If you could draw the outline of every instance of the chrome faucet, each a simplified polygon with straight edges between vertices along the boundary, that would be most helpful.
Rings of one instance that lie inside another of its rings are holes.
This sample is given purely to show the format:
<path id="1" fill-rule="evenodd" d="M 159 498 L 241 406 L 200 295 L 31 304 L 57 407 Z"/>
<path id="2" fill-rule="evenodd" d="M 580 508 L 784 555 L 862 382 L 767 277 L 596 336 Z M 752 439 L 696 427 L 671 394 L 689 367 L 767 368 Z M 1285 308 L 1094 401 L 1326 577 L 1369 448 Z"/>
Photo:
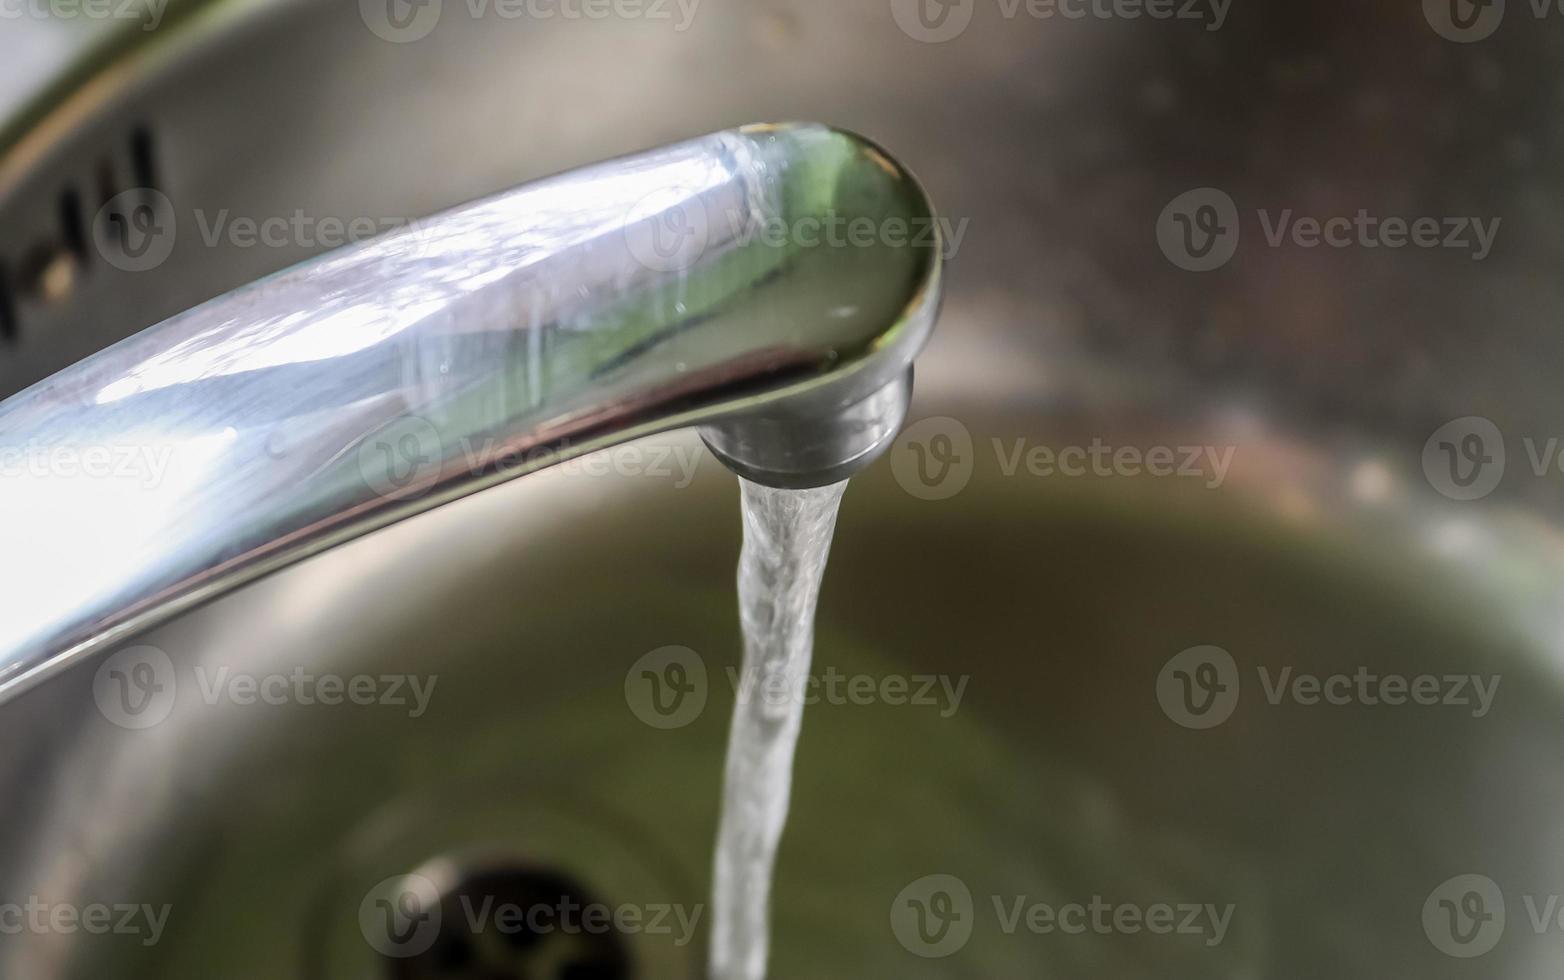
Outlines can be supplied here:
<path id="1" fill-rule="evenodd" d="M 777 487 L 806 487 L 842 480 L 883 453 L 905 419 L 913 360 L 932 331 L 940 297 L 941 247 L 931 208 L 916 181 L 884 152 L 859 137 L 813 124 L 749 126 L 546 179 L 316 258 L 174 317 L 0 403 L 0 541 L 8 557 L 0 598 L 0 702 L 77 660 L 248 581 L 380 527 L 542 467 L 659 431 L 696 425 L 713 454 L 745 478 Z"/>

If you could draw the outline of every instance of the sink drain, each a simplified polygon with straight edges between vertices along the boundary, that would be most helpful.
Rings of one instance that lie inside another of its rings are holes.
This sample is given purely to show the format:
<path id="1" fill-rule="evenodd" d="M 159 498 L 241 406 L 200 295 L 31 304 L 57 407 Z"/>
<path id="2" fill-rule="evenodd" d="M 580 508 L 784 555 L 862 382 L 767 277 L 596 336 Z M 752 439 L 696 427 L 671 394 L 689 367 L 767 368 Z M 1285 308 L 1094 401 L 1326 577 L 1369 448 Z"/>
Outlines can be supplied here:
<path id="1" fill-rule="evenodd" d="M 467 873 L 440 894 L 439 932 L 431 945 L 415 957 L 383 959 L 387 980 L 629 980 L 633 975 L 624 939 L 600 913 L 607 907 L 570 876 L 550 869 L 520 866 L 489 867 Z"/>

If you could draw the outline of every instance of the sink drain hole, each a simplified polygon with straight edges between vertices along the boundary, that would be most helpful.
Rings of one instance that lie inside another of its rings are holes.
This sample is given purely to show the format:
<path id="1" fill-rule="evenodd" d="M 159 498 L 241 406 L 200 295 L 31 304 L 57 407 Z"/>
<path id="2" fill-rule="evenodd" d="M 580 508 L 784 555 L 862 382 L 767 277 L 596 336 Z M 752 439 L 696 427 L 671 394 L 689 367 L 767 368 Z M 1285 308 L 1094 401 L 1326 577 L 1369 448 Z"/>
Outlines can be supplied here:
<path id="1" fill-rule="evenodd" d="M 633 975 L 624 937 L 600 913 L 607 907 L 570 876 L 551 869 L 524 866 L 489 867 L 468 873 L 440 895 L 440 932 L 425 952 L 405 959 L 384 959 L 387 980 L 631 980 Z"/>

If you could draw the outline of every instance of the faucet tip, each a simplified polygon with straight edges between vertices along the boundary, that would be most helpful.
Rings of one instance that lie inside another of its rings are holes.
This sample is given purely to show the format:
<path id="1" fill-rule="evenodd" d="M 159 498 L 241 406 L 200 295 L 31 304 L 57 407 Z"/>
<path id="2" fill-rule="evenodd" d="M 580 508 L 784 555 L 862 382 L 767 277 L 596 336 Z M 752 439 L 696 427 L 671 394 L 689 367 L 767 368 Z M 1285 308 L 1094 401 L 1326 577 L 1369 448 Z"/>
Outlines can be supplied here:
<path id="1" fill-rule="evenodd" d="M 913 373 L 909 366 L 902 374 L 857 401 L 843 407 L 822 408 L 806 403 L 779 403 L 763 414 L 745 414 L 700 429 L 705 444 L 725 466 L 751 482 L 782 489 L 808 489 L 834 484 L 855 475 L 883 455 L 902 428 L 910 403 Z"/>

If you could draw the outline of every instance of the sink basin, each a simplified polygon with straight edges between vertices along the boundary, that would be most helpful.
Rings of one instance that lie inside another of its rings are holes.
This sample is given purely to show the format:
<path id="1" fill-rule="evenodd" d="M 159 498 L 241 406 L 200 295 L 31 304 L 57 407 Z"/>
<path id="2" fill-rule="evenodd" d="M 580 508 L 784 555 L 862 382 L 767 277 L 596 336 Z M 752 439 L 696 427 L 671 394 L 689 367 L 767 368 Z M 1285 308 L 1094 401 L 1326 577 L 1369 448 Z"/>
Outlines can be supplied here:
<path id="1" fill-rule="evenodd" d="M 408 218 L 580 163 L 760 118 L 819 118 L 872 135 L 914 166 L 953 225 L 947 309 L 918 373 L 909 429 L 847 492 L 820 607 L 814 674 L 774 898 L 774 977 L 1531 977 L 1560 963 L 1564 559 L 1557 478 L 1530 458 L 1556 428 L 1558 150 L 1551 92 L 1563 50 L 1515 13 L 1480 45 L 1448 41 L 1416 6 L 1237 4 L 1222 25 L 1032 17 L 977 3 L 959 37 L 919 37 L 892 3 L 709 1 L 687 28 L 637 20 L 490 22 L 450 3 L 432 34 L 404 44 L 378 36 L 352 4 L 185 3 L 144 41 L 102 50 L 0 143 L 0 256 L 11 270 L 52 229 L 61 185 L 142 125 L 182 232 L 156 269 L 79 268 L 63 293 L 17 284 L 0 383 L 8 394 L 133 331 L 320 250 L 295 236 L 274 247 L 202 237 L 215 215 Z M 724 742 L 740 648 L 733 581 L 739 528 L 736 482 L 690 433 L 662 436 L 491 489 L 308 560 L 60 674 L 0 709 L 0 933 L 8 904 L 103 913 L 124 929 L 63 920 L 0 939 L 0 977 L 277 978 L 701 977 Z M 1503 217 L 1490 255 L 1269 243 L 1264 225 L 1288 208 L 1302 213 Z M 1243 230 L 1230 261 L 1201 273 L 1159 246 L 1158 217 L 1180 194 L 1210 186 L 1239 203 Z M 563 898 L 635 917 L 627 928 L 526 933 L 466 922 L 508 896 Z M 1508 448 L 1503 480 L 1476 492 L 1442 475 L 1474 431 L 1485 420 Z M 390 940 L 377 926 L 409 880 L 436 896 L 441 918 Z"/>
<path id="2" fill-rule="evenodd" d="M 1090 475 L 1075 482 L 1009 476 L 975 447 L 966 484 L 942 501 L 898 475 L 916 455 L 916 424 L 889 457 L 850 486 L 822 599 L 814 676 L 774 904 L 776 976 L 828 975 L 843 962 L 875 976 L 1014 975 L 1028 968 L 1091 976 L 1379 974 L 1396 968 L 1455 978 L 1469 965 L 1432 945 L 1421 915 L 1431 889 L 1474 868 L 1513 887 L 1544 889 L 1563 789 L 1547 763 L 1559 738 L 1557 669 L 1517 624 L 1473 599 L 1468 560 L 1445 560 L 1385 524 L 1381 505 L 1365 505 L 1360 528 L 1322 506 L 1304 467 L 1279 458 L 1256 468 L 1236 463 L 1222 488 Z M 691 439 L 674 437 L 497 488 L 309 561 L 141 638 L 178 666 L 165 718 L 140 730 L 103 701 L 102 667 L 86 663 L 0 714 L 16 731 L 55 731 L 52 756 L 15 759 L 5 878 L 62 901 L 168 905 L 166 929 L 151 946 L 117 935 L 6 945 L 7 965 L 30 976 L 176 977 L 519 976 L 541 953 L 479 946 L 446 960 L 385 958 L 366 942 L 360 909 L 378 882 L 411 872 L 437 884 L 474 874 L 565 875 L 592 901 L 643 910 L 647 928 L 619 935 L 632 976 L 699 976 L 719 775 L 739 644 L 732 586 L 738 526 L 734 480 Z M 1283 669 L 1326 677 L 1365 667 L 1379 675 L 1478 675 L 1499 682 L 1490 704 L 1334 705 L 1267 696 Z M 1031 933 L 1015 909 L 1093 901 L 1119 906 L 1217 909 L 1182 932 Z M 1199 725 L 1158 684 L 1180 651 L 1208 644 L 1231 654 L 1239 698 L 1214 726 Z M 965 885 L 971 934 L 950 950 L 896 925 L 906 891 L 939 874 Z M 375 703 L 333 705 L 237 696 L 233 673 L 379 678 Z M 1002 433 L 1057 446 L 1074 437 L 1057 422 L 974 410 L 964 425 L 977 447 Z M 642 669 L 659 652 L 690 667 L 686 704 L 660 715 Z M 1487 957 L 1516 976 L 1548 947 L 1512 905 L 1508 940 Z M 695 475 L 645 463 L 662 456 L 691 462 Z"/>

